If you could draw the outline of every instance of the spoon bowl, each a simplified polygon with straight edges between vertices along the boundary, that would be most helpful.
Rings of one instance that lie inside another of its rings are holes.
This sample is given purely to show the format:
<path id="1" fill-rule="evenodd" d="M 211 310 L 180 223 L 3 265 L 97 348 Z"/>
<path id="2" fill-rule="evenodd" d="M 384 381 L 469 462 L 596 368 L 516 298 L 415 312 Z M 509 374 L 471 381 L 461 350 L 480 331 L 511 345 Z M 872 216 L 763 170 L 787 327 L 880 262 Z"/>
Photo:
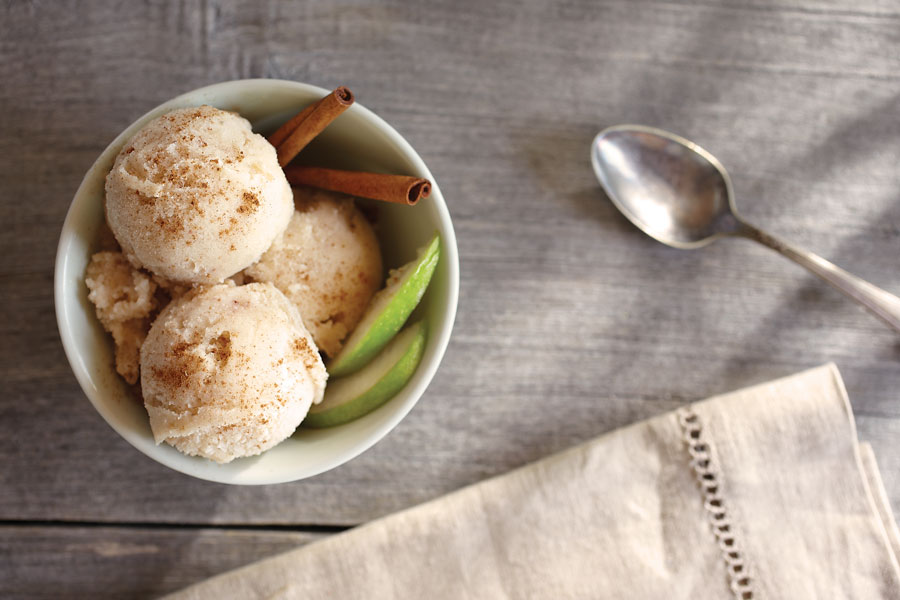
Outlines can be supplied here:
<path id="1" fill-rule="evenodd" d="M 662 130 L 639 125 L 619 125 L 605 130 L 596 136 L 591 146 L 591 160 L 596 175 L 612 202 L 635 225 L 650 236 L 672 247 L 687 249 L 702 247 L 721 237 L 736 236 L 754 240 L 793 260 L 861 304 L 896 330 L 900 332 L 900 299 L 893 295 L 847 272 L 818 256 L 790 245 L 743 220 L 736 211 L 730 178 L 722 165 L 713 155 L 689 140 Z"/>
<path id="2" fill-rule="evenodd" d="M 597 135 L 592 145 L 591 156 L 595 173 L 612 201 L 627 218 L 648 235 L 670 246 L 687 249 L 705 246 L 720 237 L 735 233 L 740 223 L 733 202 L 731 181 L 726 171 L 715 157 L 699 146 L 682 137 L 657 129 L 636 125 L 620 125 L 605 130 Z"/>

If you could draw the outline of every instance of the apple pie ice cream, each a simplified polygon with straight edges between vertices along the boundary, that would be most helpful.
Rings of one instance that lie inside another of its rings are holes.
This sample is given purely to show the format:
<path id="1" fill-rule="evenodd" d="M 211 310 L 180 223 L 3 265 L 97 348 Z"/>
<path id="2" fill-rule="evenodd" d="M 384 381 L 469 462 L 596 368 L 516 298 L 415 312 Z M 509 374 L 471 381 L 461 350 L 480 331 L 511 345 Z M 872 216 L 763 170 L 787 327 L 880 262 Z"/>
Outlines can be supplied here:
<path id="1" fill-rule="evenodd" d="M 201 456 L 222 464 L 240 457 L 256 455 L 274 446 L 292 434 L 313 404 L 321 401 L 327 378 L 327 373 L 314 343 L 295 306 L 274 286 L 260 282 L 241 286 L 223 284 L 195 289 L 167 306 L 155 320 L 141 349 L 141 383 L 144 401 L 156 443 L 167 442 L 186 454 Z"/>
<path id="2" fill-rule="evenodd" d="M 249 122 L 237 114 L 208 106 L 175 109 L 149 122 L 124 144 L 105 179 L 105 217 L 115 244 L 103 244 L 86 269 L 85 282 L 100 322 L 112 335 L 116 350 L 116 370 L 129 384 L 138 384 L 156 444 L 167 443 L 183 453 L 222 463 L 263 453 L 292 435 L 314 405 L 322 402 L 328 377 L 320 352 L 332 358 L 352 349 L 353 334 L 383 283 L 382 253 L 372 226 L 349 195 L 413 205 L 431 189 L 428 180 L 407 176 L 288 166 L 300 187 L 292 191 L 284 169 L 310 141 L 354 102 L 348 89 L 340 88 L 302 110 L 267 139 L 254 133 Z"/>
<path id="3" fill-rule="evenodd" d="M 176 283 L 195 284 L 218 283 L 256 261 L 287 226 L 293 211 L 291 190 L 277 159 L 275 148 L 261 136 L 252 132 L 250 123 L 239 115 L 207 106 L 174 110 L 148 123 L 123 147 L 106 179 L 106 218 L 128 261 Z"/>
<path id="4" fill-rule="evenodd" d="M 382 259 L 379 245 L 371 226 L 349 197 L 309 188 L 296 188 L 294 192 L 296 210 L 285 232 L 257 262 L 243 272 L 251 280 L 272 283 L 284 293 L 298 308 L 306 326 L 312 334 L 319 348 L 329 356 L 336 356 L 344 339 L 354 329 L 375 293 L 382 284 Z"/>
<path id="5" fill-rule="evenodd" d="M 89 291 L 88 298 L 94 305 L 97 316 L 104 328 L 112 335 L 115 345 L 115 362 L 117 371 L 130 385 L 138 381 L 140 348 L 150 327 L 150 318 L 157 305 L 155 294 L 158 286 L 149 275 L 134 268 L 120 252 L 102 251 L 93 255 L 86 269 L 85 283 Z"/>

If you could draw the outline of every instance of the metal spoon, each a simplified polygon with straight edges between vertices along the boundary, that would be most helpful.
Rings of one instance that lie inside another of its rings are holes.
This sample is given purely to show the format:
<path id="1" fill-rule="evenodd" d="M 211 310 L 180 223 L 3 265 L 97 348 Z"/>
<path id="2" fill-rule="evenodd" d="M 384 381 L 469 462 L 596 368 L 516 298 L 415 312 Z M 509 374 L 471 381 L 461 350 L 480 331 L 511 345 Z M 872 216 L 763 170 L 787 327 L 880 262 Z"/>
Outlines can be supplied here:
<path id="1" fill-rule="evenodd" d="M 639 228 L 652 237 L 670 246 L 687 249 L 702 247 L 721 237 L 730 236 L 742 237 L 760 242 L 796 262 L 861 304 L 896 330 L 900 332 L 900 298 L 857 277 L 816 255 L 792 246 L 743 220 L 736 211 L 730 178 L 720 162 L 706 150 L 686 139 L 663 130 L 637 125 L 620 125 L 603 130 L 592 142 L 591 157 L 594 170 L 607 194 L 620 211 Z"/>

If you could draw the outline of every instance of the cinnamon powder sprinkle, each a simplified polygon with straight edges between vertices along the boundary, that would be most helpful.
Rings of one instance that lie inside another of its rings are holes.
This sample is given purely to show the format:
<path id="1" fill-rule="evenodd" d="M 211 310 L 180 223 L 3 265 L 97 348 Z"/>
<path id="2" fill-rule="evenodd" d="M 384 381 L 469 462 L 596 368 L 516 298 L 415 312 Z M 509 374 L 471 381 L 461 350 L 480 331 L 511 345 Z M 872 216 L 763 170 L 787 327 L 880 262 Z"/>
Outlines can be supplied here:
<path id="1" fill-rule="evenodd" d="M 306 339 L 301 337 L 296 337 L 292 345 L 293 349 L 301 356 L 309 352 L 309 347 L 308 343 Z"/>
<path id="2" fill-rule="evenodd" d="M 177 217 L 168 218 L 164 217 L 157 217 L 155 220 L 155 224 L 161 228 L 165 232 L 173 235 L 179 233 L 184 229 L 184 225 L 181 219 Z"/>
<path id="3" fill-rule="evenodd" d="M 209 342 L 212 346 L 211 351 L 220 367 L 225 366 L 232 354 L 230 331 L 225 331 L 216 338 Z"/>
<path id="4" fill-rule="evenodd" d="M 153 375 L 169 389 L 173 389 L 187 387 L 190 385 L 190 377 L 187 371 L 174 367 L 166 367 L 162 368 L 153 366 L 151 368 Z"/>
<path id="5" fill-rule="evenodd" d="M 311 371 L 314 369 L 319 359 L 318 352 L 311 347 L 306 339 L 302 337 L 298 337 L 293 340 L 292 348 L 303 361 L 306 368 Z"/>
<path id="6" fill-rule="evenodd" d="M 258 197 L 255 193 L 248 192 L 244 192 L 242 198 L 242 204 L 237 208 L 238 212 L 242 214 L 253 213 L 259 208 L 260 204 Z"/>

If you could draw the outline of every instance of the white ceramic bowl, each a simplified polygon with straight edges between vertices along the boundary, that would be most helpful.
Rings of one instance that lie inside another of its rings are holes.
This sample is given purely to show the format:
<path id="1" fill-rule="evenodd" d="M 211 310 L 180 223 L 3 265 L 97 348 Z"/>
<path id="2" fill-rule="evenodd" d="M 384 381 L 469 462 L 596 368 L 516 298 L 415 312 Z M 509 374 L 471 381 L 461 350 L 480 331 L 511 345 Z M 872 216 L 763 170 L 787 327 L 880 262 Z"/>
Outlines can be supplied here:
<path id="1" fill-rule="evenodd" d="M 457 306 L 459 273 L 456 242 L 451 220 L 440 189 L 419 155 L 388 123 L 358 103 L 354 105 L 325 130 L 302 154 L 322 166 L 413 175 L 428 178 L 433 184 L 431 196 L 413 207 L 378 203 L 379 233 L 386 266 L 396 267 L 414 258 L 416 249 L 427 242 L 436 229 L 442 237 L 441 260 L 429 288 L 413 319 L 425 318 L 429 332 L 425 354 L 413 378 L 399 394 L 377 410 L 353 422 L 335 428 L 319 430 L 298 430 L 294 436 L 257 457 L 239 459 L 222 466 L 201 458 L 185 456 L 167 444 L 155 445 L 144 407 L 114 369 L 112 340 L 97 320 L 83 280 L 85 269 L 94 250 L 103 220 L 104 179 L 122 145 L 150 120 L 174 108 L 206 104 L 238 112 L 251 121 L 256 131 L 268 133 L 306 105 L 328 93 L 320 87 L 289 81 L 256 79 L 232 81 L 201 88 L 175 98 L 151 110 L 125 130 L 105 149 L 86 175 L 73 200 L 64 223 L 57 252 L 54 283 L 57 320 L 66 354 L 80 385 L 95 408 L 116 432 L 144 454 L 175 470 L 205 480 L 245 485 L 287 482 L 309 477 L 339 466 L 369 448 L 394 428 L 419 400 L 436 371 L 448 344 Z"/>

